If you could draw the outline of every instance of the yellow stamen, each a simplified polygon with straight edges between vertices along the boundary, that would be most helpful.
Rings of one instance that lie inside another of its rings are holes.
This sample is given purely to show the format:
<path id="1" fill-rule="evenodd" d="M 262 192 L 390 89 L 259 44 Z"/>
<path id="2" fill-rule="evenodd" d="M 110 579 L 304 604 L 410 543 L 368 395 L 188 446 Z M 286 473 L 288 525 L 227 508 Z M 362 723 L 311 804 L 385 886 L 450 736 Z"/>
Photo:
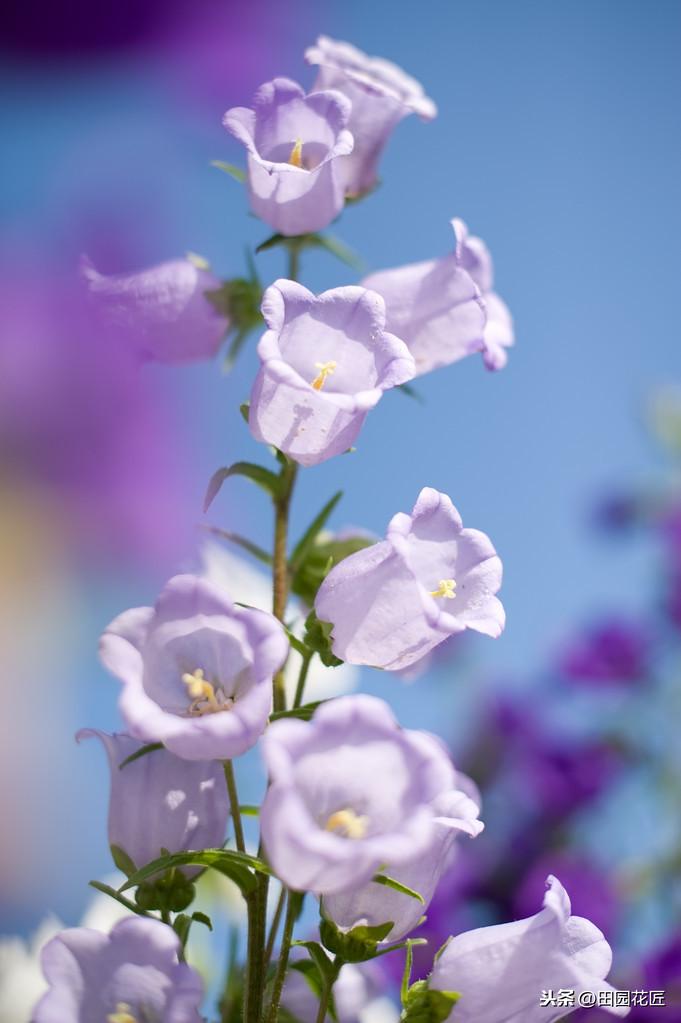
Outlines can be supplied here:
<path id="1" fill-rule="evenodd" d="M 302 158 L 302 152 L 303 144 L 302 139 L 298 138 L 295 142 L 288 160 L 289 164 L 301 168 L 303 167 Z"/>
<path id="2" fill-rule="evenodd" d="M 197 668 L 191 673 L 184 673 L 181 680 L 187 687 L 189 696 L 193 699 L 189 709 L 189 715 L 201 715 L 231 709 L 234 701 L 230 698 L 219 700 L 213 685 L 205 679 L 203 669 Z"/>
<path id="3" fill-rule="evenodd" d="M 332 360 L 327 362 L 316 362 L 315 367 L 320 371 L 311 384 L 312 387 L 317 390 L 321 390 L 324 385 L 326 378 L 334 373 L 337 367 L 337 362 Z"/>
<path id="4" fill-rule="evenodd" d="M 436 598 L 444 598 L 453 599 L 456 595 L 456 583 L 454 579 L 443 579 L 439 581 L 439 585 L 438 590 L 430 591 L 430 595 Z"/>
<path id="5" fill-rule="evenodd" d="M 210 262 L 204 257 L 189 250 L 186 254 L 186 259 L 198 269 L 207 271 L 210 270 Z"/>
<path id="6" fill-rule="evenodd" d="M 139 1023 L 131 1011 L 131 1007 L 127 1003 L 119 1002 L 116 1007 L 116 1011 L 107 1015 L 107 1023 Z"/>
<path id="7" fill-rule="evenodd" d="M 325 826 L 325 830 L 336 833 L 343 837 L 353 839 L 362 839 L 366 834 L 369 818 L 363 815 L 357 815 L 354 810 L 348 808 L 334 813 L 329 817 Z"/>

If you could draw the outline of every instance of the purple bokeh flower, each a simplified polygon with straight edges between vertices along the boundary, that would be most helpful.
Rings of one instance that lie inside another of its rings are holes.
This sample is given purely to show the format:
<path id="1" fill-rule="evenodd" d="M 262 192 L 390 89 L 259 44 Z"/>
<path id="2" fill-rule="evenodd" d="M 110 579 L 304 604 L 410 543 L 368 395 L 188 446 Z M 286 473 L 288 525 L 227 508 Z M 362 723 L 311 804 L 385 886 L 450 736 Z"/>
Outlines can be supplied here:
<path id="1" fill-rule="evenodd" d="M 560 660 L 560 669 L 568 678 L 580 682 L 602 684 L 640 681 L 645 677 L 649 666 L 650 640 L 647 631 L 637 622 L 613 619 L 592 626 L 565 651 Z"/>
<path id="2" fill-rule="evenodd" d="M 567 988 L 579 994 L 584 991 L 596 992 L 613 990 L 605 979 L 611 967 L 612 955 L 610 947 L 600 931 L 589 920 L 571 915 L 570 901 L 566 891 L 555 877 L 549 876 L 543 910 L 531 917 L 510 923 L 477 929 L 453 937 L 435 962 L 429 985 L 432 990 L 457 991 L 461 997 L 450 1017 L 458 1023 L 551 1023 L 570 1013 L 570 1007 L 540 1006 L 540 998 L 542 990 Z M 612 1007 L 611 1014 L 622 1017 L 629 1013 L 628 1007 Z"/>
<path id="3" fill-rule="evenodd" d="M 489 538 L 478 530 L 463 528 L 460 516 L 449 497 L 431 488 L 423 488 L 410 515 L 399 513 L 391 519 L 385 540 L 349 556 L 332 569 L 319 590 L 314 606 L 320 620 L 332 623 L 333 654 L 345 661 L 396 670 L 409 666 L 449 636 L 469 628 L 497 638 L 506 624 L 503 606 L 495 595 L 501 584 L 502 566 Z"/>
<path id="4" fill-rule="evenodd" d="M 529 915 L 537 904 L 545 885 L 546 876 L 550 869 L 555 869 L 570 892 L 571 902 L 578 915 L 585 916 L 604 932 L 609 933 L 615 928 L 620 912 L 619 898 L 613 882 L 606 872 L 580 854 L 560 850 L 550 849 L 542 853 L 539 859 L 530 864 L 519 886 L 513 894 L 512 903 L 514 917 L 520 918 Z"/>
<path id="5" fill-rule="evenodd" d="M 266 290 L 261 309 L 269 329 L 259 341 L 258 351 L 262 364 L 251 394 L 249 424 L 256 439 L 274 445 L 301 464 L 309 467 L 347 450 L 356 439 L 368 411 L 376 405 L 384 391 L 412 378 L 414 363 L 403 342 L 385 330 L 385 308 L 381 297 L 360 287 L 340 287 L 315 296 L 300 284 L 280 279 Z"/>
<path id="6" fill-rule="evenodd" d="M 377 184 L 377 166 L 388 139 L 399 121 L 414 111 L 424 120 L 432 120 L 437 114 L 436 105 L 425 95 L 422 85 L 396 65 L 382 58 L 370 57 L 350 44 L 320 36 L 314 45 L 306 50 L 305 59 L 310 64 L 319 66 L 314 89 L 335 89 L 346 95 L 352 104 L 349 125 L 355 141 L 353 153 L 342 161 L 345 189 L 350 196 L 360 194 Z"/>
<path id="7" fill-rule="evenodd" d="M 262 835 L 268 858 L 280 878 L 294 890 L 308 890 L 323 895 L 354 890 L 367 882 L 388 861 L 397 869 L 428 848 L 434 832 L 436 812 L 432 802 L 451 782 L 452 766 L 441 744 L 427 733 L 401 729 L 386 702 L 367 695 L 351 695 L 324 703 L 309 722 L 282 719 L 269 727 L 262 744 L 271 782 L 261 812 Z"/>
<path id="8" fill-rule="evenodd" d="M 122 850 L 138 869 L 160 856 L 163 849 L 171 853 L 217 847 L 223 845 L 229 814 L 229 804 L 221 765 L 215 761 L 190 761 L 176 756 L 165 749 L 153 750 L 128 763 L 123 762 L 140 750 L 144 744 L 125 734 L 108 734 L 97 730 L 83 729 L 77 735 L 78 740 L 93 737 L 100 739 L 107 753 L 111 775 L 108 821 L 109 844 Z M 197 868 L 183 868 L 189 877 L 197 872 Z"/>
<path id="9" fill-rule="evenodd" d="M 179 960 L 180 940 L 172 929 L 160 921 L 136 916 L 122 920 L 106 935 L 88 928 L 76 928 L 65 930 L 46 945 L 42 955 L 43 969 L 50 988 L 35 1008 L 32 1018 L 33 1023 L 126 1023 L 131 1020 L 143 1023 L 200 1023 L 199 1009 L 204 988 L 201 979 L 194 969 Z"/>
<path id="10" fill-rule="evenodd" d="M 443 776 L 444 787 L 436 795 L 431 804 L 435 815 L 433 835 L 427 848 L 405 862 L 394 865 L 388 858 L 384 868 L 386 874 L 420 894 L 424 902 L 372 881 L 365 885 L 340 894 L 325 896 L 323 902 L 324 914 L 343 930 L 348 930 L 360 924 L 378 925 L 391 921 L 395 924 L 384 940 L 388 942 L 399 940 L 415 928 L 429 905 L 441 876 L 450 863 L 455 839 L 462 833 L 475 838 L 485 826 L 478 818 L 480 807 L 480 796 L 470 779 L 456 773 L 452 766 L 448 780 Z"/>
<path id="11" fill-rule="evenodd" d="M 140 360 L 173 364 L 211 358 L 215 354 L 230 325 L 217 311 L 206 296 L 206 292 L 218 289 L 220 282 L 197 257 L 168 261 L 138 272 L 110 275 L 102 275 L 87 260 L 83 260 L 81 271 L 93 300 L 95 308 L 112 343 L 127 344 Z"/>
<path id="12" fill-rule="evenodd" d="M 196 576 L 182 575 L 169 580 L 154 608 L 142 607 L 124 612 L 109 625 L 100 642 L 100 654 L 106 667 L 124 683 L 119 705 L 123 717 L 132 735 L 147 742 L 162 742 L 172 752 L 188 760 L 231 759 L 251 748 L 265 729 L 272 704 L 272 677 L 285 661 L 289 645 L 280 623 L 267 612 L 235 606 L 223 591 Z"/>
<path id="13" fill-rule="evenodd" d="M 455 217 L 452 222 L 457 241 L 456 254 L 458 264 L 468 272 L 479 288 L 482 295 L 486 312 L 483 357 L 486 367 L 491 370 L 498 370 L 506 365 L 508 358 L 507 349 L 515 343 L 512 317 L 505 303 L 493 289 L 494 279 L 492 257 L 484 241 L 478 237 L 470 235 L 464 221 Z"/>
<path id="14" fill-rule="evenodd" d="M 341 93 L 334 91 L 317 91 L 307 95 L 297 83 L 285 78 L 277 78 L 260 87 L 253 99 L 253 109 L 238 107 L 230 109 L 223 117 L 224 127 L 246 148 L 248 156 L 248 187 L 253 212 L 282 235 L 295 236 L 324 229 L 340 212 L 344 203 L 344 189 L 338 161 L 353 150 L 353 136 L 346 128 L 350 112 L 350 103 Z"/>

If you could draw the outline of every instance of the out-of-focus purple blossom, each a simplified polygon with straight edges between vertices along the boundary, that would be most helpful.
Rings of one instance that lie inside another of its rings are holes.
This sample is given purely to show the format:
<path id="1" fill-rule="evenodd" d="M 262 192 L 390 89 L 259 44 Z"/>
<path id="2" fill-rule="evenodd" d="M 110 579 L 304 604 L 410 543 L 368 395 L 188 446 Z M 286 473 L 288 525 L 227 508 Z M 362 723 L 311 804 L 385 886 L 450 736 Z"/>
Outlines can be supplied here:
<path id="1" fill-rule="evenodd" d="M 252 747 L 265 729 L 272 704 L 272 677 L 285 661 L 289 645 L 280 623 L 267 612 L 235 606 L 224 592 L 199 577 L 184 575 L 169 580 L 154 607 L 135 608 L 123 613 L 110 624 L 100 640 L 100 654 L 106 667 L 123 683 L 119 706 L 130 732 L 141 741 L 163 743 L 172 752 L 188 760 L 233 759 Z"/>
<path id="2" fill-rule="evenodd" d="M 452 783 L 452 766 L 441 744 L 427 733 L 401 729 L 386 702 L 366 695 L 344 696 L 321 705 L 310 722 L 282 719 L 268 728 L 262 745 L 271 783 L 261 810 L 262 835 L 267 855 L 279 877 L 293 890 L 309 890 L 322 895 L 352 891 L 368 882 L 385 862 L 398 869 L 428 848 L 434 835 L 436 813 L 432 801 Z"/>
<path id="3" fill-rule="evenodd" d="M 571 646 L 566 649 L 558 662 L 562 673 L 573 681 L 596 684 L 636 682 L 645 678 L 649 667 L 650 639 L 647 630 L 636 622 L 613 619 L 588 627 L 581 636 L 576 637 Z"/>
<path id="4" fill-rule="evenodd" d="M 217 847 L 223 845 L 229 814 L 229 807 L 222 766 L 214 761 L 190 761 L 177 757 L 165 749 L 153 750 L 127 763 L 127 759 L 139 752 L 144 744 L 124 734 L 110 734 L 85 728 L 78 733 L 77 739 L 93 737 L 100 739 L 107 753 L 111 775 L 108 823 L 109 845 L 122 850 L 138 869 L 160 856 L 164 849 L 171 853 Z M 189 877 L 198 871 L 193 868 L 184 868 Z"/>
<path id="5" fill-rule="evenodd" d="M 485 336 L 487 316 L 481 290 L 469 272 L 460 264 L 458 242 L 455 250 L 444 257 L 406 265 L 369 274 L 361 283 L 379 293 L 385 299 L 388 328 L 404 340 L 415 360 L 417 376 L 455 362 L 473 353 L 482 352 L 489 359 Z"/>
<path id="6" fill-rule="evenodd" d="M 93 300 L 96 314 L 112 344 L 128 345 L 140 360 L 176 364 L 212 358 L 226 334 L 229 324 L 215 309 L 205 293 L 219 289 L 220 282 L 196 256 L 162 263 L 141 271 L 125 274 L 105 275 L 98 272 L 89 261 L 83 259 L 81 271 Z"/>
<path id="7" fill-rule="evenodd" d="M 341 93 L 334 91 L 319 91 L 306 95 L 298 84 L 286 78 L 278 78 L 261 86 L 253 100 L 253 108 L 232 107 L 224 116 L 223 125 L 245 147 L 248 155 L 248 187 L 253 212 L 282 235 L 295 236 L 324 229 L 340 212 L 344 203 L 344 191 L 338 160 L 352 151 L 353 139 L 347 127 L 351 104 Z"/>
<path id="8" fill-rule="evenodd" d="M 571 915 L 570 901 L 566 891 L 555 877 L 549 876 L 542 911 L 526 919 L 467 932 L 452 938 L 435 962 L 429 985 L 430 989 L 459 992 L 460 998 L 449 1018 L 458 1023 L 550 1023 L 570 1013 L 570 1008 L 541 1007 L 540 998 L 542 990 L 568 988 L 578 995 L 583 991 L 596 992 L 613 990 L 606 980 L 612 961 L 612 952 L 602 933 L 587 919 Z M 613 1007 L 609 1012 L 623 1018 L 630 1012 L 627 1007 Z"/>
<path id="9" fill-rule="evenodd" d="M 259 342 L 258 351 L 262 364 L 251 394 L 249 424 L 256 439 L 275 446 L 306 467 L 343 453 L 355 442 L 368 411 L 376 405 L 385 391 L 412 378 L 414 363 L 403 342 L 385 330 L 385 307 L 379 295 L 359 287 L 340 287 L 315 296 L 300 284 L 280 279 L 266 290 L 261 307 L 268 329 Z"/>
<path id="10" fill-rule="evenodd" d="M 548 869 L 555 869 L 569 890 L 572 906 L 578 915 L 587 917 L 606 933 L 611 933 L 617 924 L 620 908 L 618 897 L 609 875 L 581 855 L 563 851 L 549 850 L 530 866 L 511 900 L 515 917 L 524 917 L 531 914 L 543 892 Z"/>
<path id="11" fill-rule="evenodd" d="M 129 350 L 111 344 L 97 327 L 88 300 L 77 280 L 40 270 L 3 266 L 0 288 L 0 457 L 6 482 L 35 495 L 50 512 L 52 521 L 67 531 L 78 551 L 99 560 L 129 559 L 138 565 L 175 559 L 188 543 L 194 518 L 186 496 L 191 490 L 183 466 L 183 444 L 173 415 L 153 388 L 153 381 L 141 376 Z"/>
<path id="12" fill-rule="evenodd" d="M 596 526 L 606 532 L 619 533 L 626 531 L 639 524 L 642 516 L 641 501 L 633 495 L 624 493 L 619 494 L 615 493 L 601 499 L 596 504 L 594 509 L 593 518 Z"/>
<path id="13" fill-rule="evenodd" d="M 166 1023 L 200 1023 L 199 1008 L 203 992 L 202 981 L 194 969 L 179 960 L 180 940 L 172 928 L 157 920 L 134 916 L 121 921 L 106 935 L 88 928 L 72 928 L 64 931 L 47 944 L 42 955 L 43 969 L 50 988 L 33 1011 L 32 1023 L 105 1023 L 126 1023 L 130 1020 Z"/>
<path id="14" fill-rule="evenodd" d="M 354 151 L 342 161 L 345 188 L 349 195 L 358 195 L 372 188 L 377 182 L 378 163 L 389 137 L 400 120 L 411 113 L 416 113 L 425 121 L 431 120 L 438 114 L 434 102 L 426 96 L 420 83 L 408 75 L 398 66 L 384 59 L 369 56 L 350 44 L 320 36 L 314 45 L 306 50 L 305 59 L 310 64 L 319 66 L 314 89 L 335 89 L 345 94 L 352 103 L 349 125 L 355 140 Z"/>
<path id="15" fill-rule="evenodd" d="M 410 666 L 449 636 L 468 628 L 498 638 L 506 622 L 503 606 L 495 595 L 501 585 L 502 565 L 487 535 L 477 530 L 465 528 L 449 497 L 431 488 L 423 488 L 410 515 L 398 512 L 389 524 L 385 540 L 347 557 L 331 570 L 319 590 L 314 606 L 320 620 L 332 623 L 333 653 L 346 662 L 376 666 L 395 671 Z"/>
<path id="16" fill-rule="evenodd" d="M 476 837 L 484 828 L 479 818 L 480 796 L 472 781 L 452 769 L 450 778 L 443 789 L 435 796 L 432 805 L 435 816 L 433 836 L 428 847 L 406 862 L 396 865 L 387 860 L 384 869 L 387 874 L 421 895 L 425 903 L 372 881 L 344 893 L 326 896 L 323 901 L 324 914 L 343 930 L 349 930 L 357 925 L 367 923 L 372 927 L 392 920 L 394 926 L 385 937 L 386 942 L 397 941 L 414 929 L 428 908 L 440 878 L 451 861 L 456 838 L 461 834 Z"/>

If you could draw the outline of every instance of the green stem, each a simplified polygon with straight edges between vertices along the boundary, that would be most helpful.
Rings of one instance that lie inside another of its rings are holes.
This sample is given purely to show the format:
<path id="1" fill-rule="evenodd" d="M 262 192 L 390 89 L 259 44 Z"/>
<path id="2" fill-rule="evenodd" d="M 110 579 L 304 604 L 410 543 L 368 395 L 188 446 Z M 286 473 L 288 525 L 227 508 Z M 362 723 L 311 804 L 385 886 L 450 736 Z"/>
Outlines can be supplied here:
<path id="1" fill-rule="evenodd" d="M 256 890 L 247 897 L 248 923 L 247 974 L 244 995 L 244 1023 L 261 1023 L 266 974 L 264 952 L 266 932 L 266 910 L 268 879 L 265 875 L 259 875 Z"/>
<path id="2" fill-rule="evenodd" d="M 320 999 L 319 1009 L 317 1014 L 316 1023 L 323 1023 L 325 1021 L 334 984 L 340 972 L 343 962 L 336 956 L 333 961 L 331 974 L 328 982 L 323 983 Z"/>
<path id="3" fill-rule="evenodd" d="M 288 274 L 290 280 L 297 281 L 300 273 L 300 248 L 297 239 L 293 238 L 288 244 L 289 263 Z"/>
<path id="4" fill-rule="evenodd" d="M 287 556 L 288 527 L 290 506 L 298 468 L 296 464 L 286 459 L 280 473 L 281 488 L 274 501 L 275 515 L 274 547 L 273 554 L 273 615 L 281 621 L 284 621 L 289 585 L 289 574 Z M 286 710 L 286 702 L 284 672 L 282 668 L 275 676 L 273 682 L 273 705 L 275 711 Z"/>
<path id="5" fill-rule="evenodd" d="M 235 836 L 235 840 L 238 851 L 245 852 L 245 843 L 239 802 L 233 765 L 231 760 L 225 760 L 223 764 L 226 783 L 230 804 Z"/>
<path id="6" fill-rule="evenodd" d="M 299 900 L 289 891 L 286 914 L 278 963 L 273 985 L 272 996 L 267 1017 L 267 1023 L 276 1023 L 278 1016 L 281 997 L 288 964 L 291 945 Z"/>
<path id="7" fill-rule="evenodd" d="M 286 899 L 287 889 L 282 886 L 274 913 L 266 946 L 265 955 L 267 965 L 271 959 Z"/>
<path id="8" fill-rule="evenodd" d="M 314 655 L 314 651 L 310 651 L 303 657 L 300 669 L 293 705 L 294 709 L 300 707 L 303 702 L 304 691 L 308 673 L 311 661 Z"/>

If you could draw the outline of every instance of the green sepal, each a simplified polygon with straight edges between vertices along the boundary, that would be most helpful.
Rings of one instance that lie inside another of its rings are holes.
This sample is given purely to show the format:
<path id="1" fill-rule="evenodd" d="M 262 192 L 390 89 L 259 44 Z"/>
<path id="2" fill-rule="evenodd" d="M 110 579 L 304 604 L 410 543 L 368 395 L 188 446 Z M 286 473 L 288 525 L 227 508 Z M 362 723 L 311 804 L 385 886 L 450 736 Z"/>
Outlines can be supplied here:
<path id="1" fill-rule="evenodd" d="M 122 892 L 145 882 L 157 874 L 176 867 L 187 866 L 195 866 L 214 869 L 230 879 L 238 886 L 245 896 L 255 890 L 257 882 L 256 873 L 270 874 L 270 868 L 256 857 L 231 849 L 210 849 L 195 852 L 184 852 L 161 856 L 133 874 L 118 891 Z"/>
<path id="2" fill-rule="evenodd" d="M 145 916 L 146 914 L 139 906 L 122 895 L 115 889 L 101 882 L 92 879 L 88 884 L 94 889 L 110 897 L 130 911 L 139 915 Z"/>
<path id="3" fill-rule="evenodd" d="M 332 651 L 330 634 L 333 628 L 332 623 L 319 621 L 314 610 L 308 616 L 305 623 L 305 631 L 304 642 L 307 647 L 318 654 L 323 664 L 328 667 L 340 666 L 344 662 L 335 656 Z"/>
<path id="4" fill-rule="evenodd" d="M 401 1018 L 402 1023 L 442 1023 L 449 1018 L 454 1006 L 461 996 L 457 992 L 429 990 L 427 981 L 423 980 L 415 983 L 408 989 Z"/>
<path id="5" fill-rule="evenodd" d="M 221 468 L 214 473 L 209 482 L 204 501 L 204 512 L 206 512 L 227 479 L 236 475 L 246 477 L 266 491 L 274 498 L 279 497 L 280 487 L 280 478 L 270 470 L 256 464 L 247 462 L 237 462 L 230 466 Z"/>
<path id="6" fill-rule="evenodd" d="M 152 881 L 146 881 L 138 885 L 135 895 L 135 900 L 138 906 L 145 911 L 159 910 L 166 912 L 181 913 L 193 902 L 195 895 L 195 889 L 193 883 L 177 870 L 170 870 L 162 877 Z"/>
<path id="7" fill-rule="evenodd" d="M 373 544 L 375 541 L 362 536 L 350 537 L 340 540 L 333 538 L 326 538 L 318 533 L 316 538 L 306 551 L 303 559 L 294 569 L 291 585 L 292 592 L 301 598 L 307 606 L 312 606 L 318 590 L 329 571 L 343 559 Z"/>
<path id="8" fill-rule="evenodd" d="M 376 956 L 378 944 L 383 940 L 392 929 L 395 924 L 391 921 L 375 926 L 359 925 L 346 932 L 339 930 L 333 922 L 322 915 L 320 922 L 320 937 L 325 948 L 346 962 L 363 962 Z"/>
<path id="9" fill-rule="evenodd" d="M 154 743 L 150 743 L 145 745 L 127 757 L 118 765 L 119 770 L 130 764 L 140 758 L 152 752 L 163 749 L 163 743 L 156 742 Z"/>
<path id="10" fill-rule="evenodd" d="M 397 386 L 397 390 L 421 404 L 425 404 L 425 399 L 421 393 L 409 383 L 405 383 Z"/>
<path id="11" fill-rule="evenodd" d="M 393 878 L 383 874 L 378 874 L 373 877 L 373 882 L 390 888 L 400 893 L 408 896 L 416 900 L 425 906 L 425 900 L 421 894 Z"/>
<path id="12" fill-rule="evenodd" d="M 364 261 L 349 247 L 334 236 L 329 234 L 308 233 L 291 237 L 276 232 L 255 248 L 256 253 L 264 252 L 276 247 L 283 247 L 298 252 L 312 248 L 321 248 L 355 270 L 360 271 L 365 269 Z"/>
<path id="13" fill-rule="evenodd" d="M 114 863 L 117 868 L 128 877 L 134 874 L 137 868 L 132 860 L 122 848 L 114 844 L 110 845 L 111 855 Z"/>
<path id="14" fill-rule="evenodd" d="M 297 718 L 306 721 L 310 720 L 319 706 L 326 701 L 315 701 L 290 710 L 273 712 L 270 716 L 270 722 L 287 718 Z"/>
<path id="15" fill-rule="evenodd" d="M 194 922 L 204 924 L 212 933 L 213 929 L 211 918 L 201 912 L 196 911 L 190 915 L 181 913 L 173 920 L 173 928 L 180 939 L 182 946 L 185 947 L 188 939 L 191 927 Z"/>
<path id="16" fill-rule="evenodd" d="M 246 172 L 242 169 L 236 166 L 226 162 L 218 160 L 213 160 L 210 165 L 224 172 L 233 178 L 233 179 L 242 184 L 246 181 Z"/>
<path id="17" fill-rule="evenodd" d="M 247 401 L 240 404 L 239 411 L 243 419 L 247 425 L 249 424 L 250 408 L 250 403 L 251 402 Z"/>

